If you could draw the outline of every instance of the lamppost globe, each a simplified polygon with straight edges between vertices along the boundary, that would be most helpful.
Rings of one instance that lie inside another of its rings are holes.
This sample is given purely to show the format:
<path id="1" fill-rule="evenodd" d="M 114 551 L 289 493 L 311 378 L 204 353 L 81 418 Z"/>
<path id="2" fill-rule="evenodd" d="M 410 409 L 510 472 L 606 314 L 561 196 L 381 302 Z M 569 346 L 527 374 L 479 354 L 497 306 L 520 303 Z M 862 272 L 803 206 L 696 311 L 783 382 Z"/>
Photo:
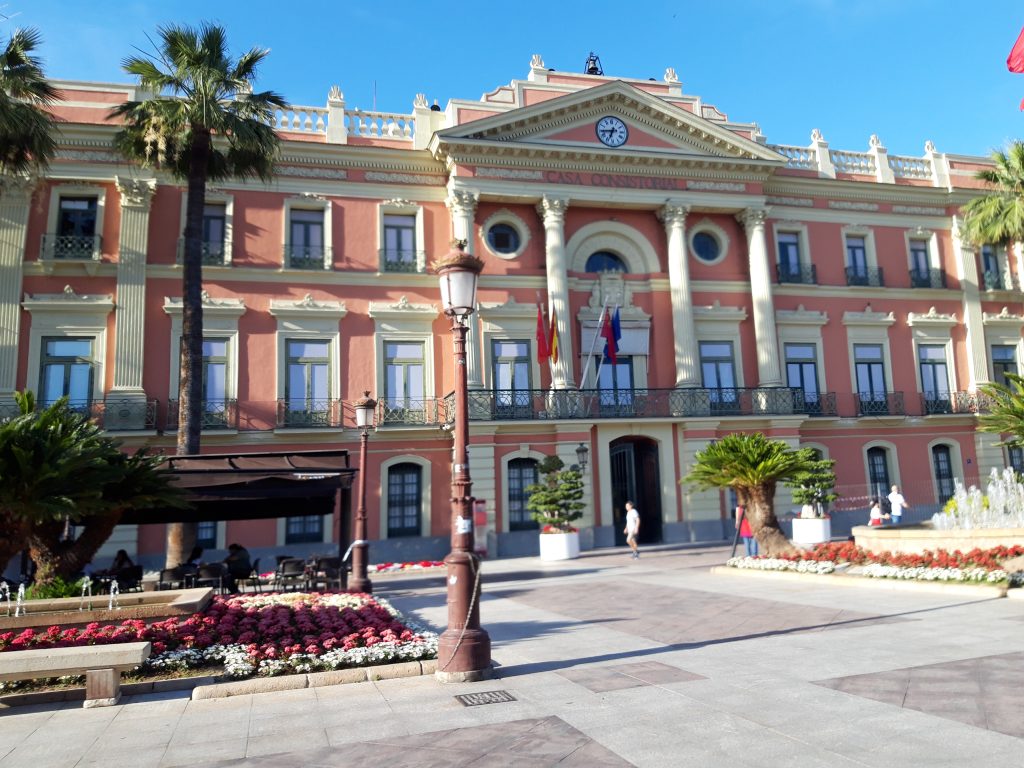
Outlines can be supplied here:
<path id="1" fill-rule="evenodd" d="M 373 429 L 374 425 L 374 420 L 377 401 L 370 397 L 370 392 L 366 390 L 363 397 L 353 403 L 357 427 L 361 430 Z"/>
<path id="2" fill-rule="evenodd" d="M 457 240 L 452 242 L 452 247 L 446 256 L 435 265 L 435 272 L 439 279 L 442 305 L 446 315 L 451 316 L 462 322 L 475 310 L 478 279 L 484 265 L 481 260 L 463 250 L 466 242 Z"/>
<path id="3" fill-rule="evenodd" d="M 585 472 L 588 463 L 589 449 L 586 444 L 581 442 L 575 450 L 581 472 Z"/>

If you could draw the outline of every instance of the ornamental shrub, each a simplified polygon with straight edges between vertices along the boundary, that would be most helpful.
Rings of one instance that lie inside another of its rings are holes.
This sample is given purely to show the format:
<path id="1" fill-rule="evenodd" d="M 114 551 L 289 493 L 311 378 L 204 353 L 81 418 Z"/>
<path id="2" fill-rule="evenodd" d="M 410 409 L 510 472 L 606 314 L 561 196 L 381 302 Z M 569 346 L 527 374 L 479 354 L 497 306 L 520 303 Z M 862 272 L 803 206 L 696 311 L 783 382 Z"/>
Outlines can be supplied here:
<path id="1" fill-rule="evenodd" d="M 540 524 L 542 533 L 556 533 L 571 532 L 576 529 L 571 524 L 582 517 L 584 508 L 582 475 L 576 468 L 564 469 L 564 463 L 556 456 L 548 456 L 538 465 L 541 478 L 539 483 L 527 486 L 525 491 L 528 495 L 527 507 L 531 512 L 532 518 Z"/>

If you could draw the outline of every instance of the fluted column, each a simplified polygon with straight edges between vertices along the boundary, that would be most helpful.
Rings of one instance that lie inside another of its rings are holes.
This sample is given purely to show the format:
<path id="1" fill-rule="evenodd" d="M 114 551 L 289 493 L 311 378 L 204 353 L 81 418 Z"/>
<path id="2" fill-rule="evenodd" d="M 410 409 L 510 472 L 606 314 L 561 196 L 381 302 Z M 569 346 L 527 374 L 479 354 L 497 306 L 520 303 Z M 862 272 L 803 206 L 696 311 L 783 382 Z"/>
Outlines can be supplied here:
<path id="1" fill-rule="evenodd" d="M 558 345 L 559 360 L 552 368 L 552 389 L 566 389 L 574 386 L 572 359 L 573 359 L 570 310 L 567 273 L 568 269 L 564 231 L 565 213 L 569 204 L 568 200 L 545 196 L 537 208 L 544 222 L 546 264 L 550 309 L 557 315 Z"/>
<path id="2" fill-rule="evenodd" d="M 108 394 L 108 400 L 126 406 L 120 413 L 121 420 L 140 421 L 144 419 L 145 394 L 143 384 L 145 325 L 146 263 L 150 206 L 156 187 L 156 181 L 116 177 L 121 203 L 121 221 L 117 275 L 117 302 L 115 335 L 113 387 Z M 107 423 L 113 415 L 108 404 Z M 131 426 L 142 426 L 136 422 Z"/>
<path id="3" fill-rule="evenodd" d="M 973 392 L 979 385 L 989 381 L 983 317 L 980 294 L 979 279 L 975 247 L 963 237 L 963 220 L 959 217 L 953 217 L 952 241 L 957 274 L 961 287 L 962 305 L 967 349 L 969 382 L 968 389 Z"/>
<path id="4" fill-rule="evenodd" d="M 478 197 L 476 192 L 468 190 L 452 189 L 445 202 L 451 213 L 453 238 L 466 241 L 465 251 L 474 255 L 474 226 Z M 479 389 L 483 387 L 481 356 L 481 338 L 479 312 L 474 312 L 468 319 L 468 328 L 466 356 L 467 374 L 468 389 Z"/>
<path id="5" fill-rule="evenodd" d="M 15 390 L 18 358 L 20 318 L 20 298 L 22 287 L 22 265 L 24 261 L 28 218 L 34 184 L 27 179 L 7 177 L 0 181 L 0 406 L 9 403 Z"/>
<path id="6" fill-rule="evenodd" d="M 688 267 L 685 222 L 690 207 L 670 201 L 659 212 L 659 217 L 665 225 L 668 249 L 668 266 L 672 312 L 676 374 L 676 387 L 700 386 L 700 374 L 698 365 L 697 340 Z"/>
<path id="7" fill-rule="evenodd" d="M 748 208 L 736 216 L 746 229 L 758 366 L 758 387 L 782 386 L 780 358 L 772 294 L 772 286 L 765 229 L 767 210 L 759 208 Z"/>

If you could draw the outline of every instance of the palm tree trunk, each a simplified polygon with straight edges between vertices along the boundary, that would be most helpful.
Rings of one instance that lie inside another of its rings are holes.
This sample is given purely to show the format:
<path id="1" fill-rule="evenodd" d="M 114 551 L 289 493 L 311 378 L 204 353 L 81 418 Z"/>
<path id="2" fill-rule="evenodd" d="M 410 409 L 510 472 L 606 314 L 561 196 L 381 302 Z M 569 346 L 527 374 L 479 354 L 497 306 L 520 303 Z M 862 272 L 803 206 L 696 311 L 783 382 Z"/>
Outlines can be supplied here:
<path id="1" fill-rule="evenodd" d="M 182 281 L 183 304 L 179 386 L 179 423 L 177 441 L 177 454 L 190 455 L 199 453 L 202 423 L 202 352 L 203 330 L 202 285 L 202 234 L 208 164 L 211 150 L 211 136 L 209 131 L 194 126 L 190 157 Z M 198 527 L 197 523 L 170 523 L 167 529 L 166 567 L 171 568 L 185 562 L 196 542 Z"/>
<path id="2" fill-rule="evenodd" d="M 769 557 L 775 557 L 786 554 L 793 554 L 799 551 L 782 533 L 774 509 L 775 482 L 751 488 L 748 499 L 739 501 L 745 504 L 751 531 L 758 543 L 760 553 Z"/>

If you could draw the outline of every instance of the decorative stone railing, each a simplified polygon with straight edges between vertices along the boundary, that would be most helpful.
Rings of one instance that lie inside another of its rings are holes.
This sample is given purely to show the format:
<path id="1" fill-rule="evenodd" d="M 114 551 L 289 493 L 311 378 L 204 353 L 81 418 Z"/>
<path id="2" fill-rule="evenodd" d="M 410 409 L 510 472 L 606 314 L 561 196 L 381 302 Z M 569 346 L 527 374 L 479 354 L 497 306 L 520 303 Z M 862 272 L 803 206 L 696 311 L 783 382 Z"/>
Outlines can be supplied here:
<path id="1" fill-rule="evenodd" d="M 345 120 L 349 136 L 356 136 L 369 138 L 390 139 L 406 141 L 411 141 L 415 131 L 415 120 L 413 116 L 406 114 L 371 111 L 364 111 L 357 109 L 345 110 Z"/>
<path id="2" fill-rule="evenodd" d="M 316 134 L 326 134 L 329 120 L 329 108 L 290 105 L 286 108 L 275 110 L 272 124 L 274 128 L 281 131 Z"/>
<path id="3" fill-rule="evenodd" d="M 831 159 L 837 173 L 844 173 L 866 175 L 875 175 L 876 167 L 873 156 L 868 153 L 853 152 L 841 150 L 830 150 Z"/>
<path id="4" fill-rule="evenodd" d="M 330 144 L 346 144 L 351 137 L 391 140 L 412 143 L 417 148 L 425 147 L 432 131 L 443 126 L 443 116 L 427 106 L 425 95 L 417 95 L 413 114 L 362 110 L 355 108 L 346 108 L 343 94 L 337 87 L 333 87 L 328 95 L 327 103 L 325 107 L 293 105 L 274 110 L 269 123 L 276 131 L 322 137 Z M 422 123 L 420 135 L 417 135 L 417 126 Z M 437 121 L 432 117 L 421 119 L 435 114 L 439 115 Z"/>
<path id="5" fill-rule="evenodd" d="M 928 158 L 922 158 L 894 155 L 889 157 L 889 165 L 893 172 L 894 176 L 898 177 L 929 180 L 933 179 L 932 164 Z"/>
<path id="6" fill-rule="evenodd" d="M 770 148 L 787 158 L 786 167 L 804 170 L 818 170 L 817 150 L 813 147 L 801 147 L 789 145 L 772 145 Z"/>

